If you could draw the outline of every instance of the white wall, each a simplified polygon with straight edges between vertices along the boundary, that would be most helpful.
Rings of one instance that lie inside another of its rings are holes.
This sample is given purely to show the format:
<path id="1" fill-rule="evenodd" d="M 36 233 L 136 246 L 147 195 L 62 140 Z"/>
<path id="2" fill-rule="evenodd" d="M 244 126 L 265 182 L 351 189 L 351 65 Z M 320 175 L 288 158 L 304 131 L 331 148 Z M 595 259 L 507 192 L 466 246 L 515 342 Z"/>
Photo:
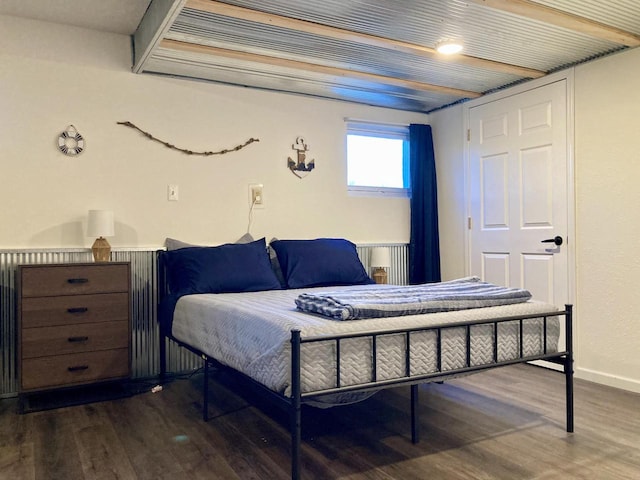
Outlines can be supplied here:
<path id="1" fill-rule="evenodd" d="M 640 297 L 635 277 L 640 274 L 640 256 L 638 252 L 640 233 L 640 218 L 638 214 L 640 203 L 640 90 L 637 85 L 640 74 L 640 48 L 629 51 L 580 66 L 575 68 L 575 95 L 576 219 L 578 334 L 578 375 L 610 385 L 627 387 L 640 392 Z"/>
<path id="2" fill-rule="evenodd" d="M 433 133 L 438 191 L 439 226 L 441 257 L 441 271 L 443 280 L 450 280 L 465 276 L 466 222 L 467 215 L 464 170 L 465 161 L 463 148 L 464 144 L 460 142 L 463 134 L 463 125 L 462 104 L 432 113 L 430 119 Z"/>
<path id="3" fill-rule="evenodd" d="M 116 220 L 116 236 L 109 240 L 114 247 L 161 246 L 168 235 L 192 242 L 215 244 L 234 240 L 246 232 L 248 220 L 248 183 L 264 183 L 265 208 L 253 211 L 253 237 L 308 238 L 319 236 L 342 236 L 357 242 L 407 242 L 409 238 L 409 200 L 353 197 L 347 195 L 344 134 L 344 117 L 395 123 L 428 123 L 426 115 L 201 82 L 134 74 L 130 72 L 131 56 L 129 37 L 0 16 L 0 148 L 3 181 L 0 190 L 0 248 L 74 247 L 91 245 L 93 241 L 85 236 L 87 209 L 113 209 Z M 217 150 L 233 147 L 254 136 L 261 140 L 238 152 L 208 157 L 193 157 L 168 149 L 115 122 L 129 120 L 160 139 L 193 150 Z M 316 169 L 301 181 L 286 168 L 288 157 L 296 158 L 291 147 L 297 136 L 303 136 L 311 147 L 307 159 L 315 159 Z M 57 136 L 72 123 L 86 140 L 86 151 L 77 157 L 66 157 L 57 150 Z M 180 201 L 167 202 L 167 184 L 179 184 Z"/>
<path id="4" fill-rule="evenodd" d="M 640 203 L 640 134 L 640 89 L 636 86 L 640 74 L 640 49 L 635 49 L 575 67 L 575 148 L 576 234 L 576 324 L 575 329 L 576 377 L 640 392 L 640 296 L 637 292 L 635 278 L 640 272 L 640 257 L 637 252 L 640 235 L 640 219 L 636 211 Z M 436 145 L 441 249 L 443 275 L 449 279 L 467 274 L 464 260 L 465 244 L 464 155 L 463 108 L 459 105 L 429 115 Z"/>

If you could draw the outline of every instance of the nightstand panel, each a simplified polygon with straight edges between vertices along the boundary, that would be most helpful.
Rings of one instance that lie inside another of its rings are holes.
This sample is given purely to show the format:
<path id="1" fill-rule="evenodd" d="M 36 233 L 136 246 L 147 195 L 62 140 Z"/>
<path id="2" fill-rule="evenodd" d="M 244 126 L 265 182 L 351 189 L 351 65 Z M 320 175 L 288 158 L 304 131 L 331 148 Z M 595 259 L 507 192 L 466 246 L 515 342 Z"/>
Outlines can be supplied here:
<path id="1" fill-rule="evenodd" d="M 82 352 L 104 350 L 128 347 L 129 326 L 127 321 L 119 321 L 88 324 L 46 327 L 24 329 L 22 333 L 22 359 Z"/>
<path id="2" fill-rule="evenodd" d="M 118 293 L 49 297 L 39 297 L 23 298 L 22 303 L 22 328 L 28 328 L 61 325 L 68 325 L 90 323 L 101 321 L 116 321 L 129 320 L 130 300 L 128 292 Z"/>
<path id="3" fill-rule="evenodd" d="M 22 370 L 22 391 L 33 391 L 62 386 L 69 386 L 120 378 L 128 376 L 129 372 L 128 362 L 129 352 L 128 348 L 109 350 L 27 359 L 23 359 Z"/>
<path id="4" fill-rule="evenodd" d="M 60 265 L 51 265 L 31 266 L 22 271 L 22 297 L 37 297 L 119 292 L 128 291 L 129 275 L 129 267 L 125 264 L 105 264 L 92 268 L 85 265 L 64 264 Z"/>

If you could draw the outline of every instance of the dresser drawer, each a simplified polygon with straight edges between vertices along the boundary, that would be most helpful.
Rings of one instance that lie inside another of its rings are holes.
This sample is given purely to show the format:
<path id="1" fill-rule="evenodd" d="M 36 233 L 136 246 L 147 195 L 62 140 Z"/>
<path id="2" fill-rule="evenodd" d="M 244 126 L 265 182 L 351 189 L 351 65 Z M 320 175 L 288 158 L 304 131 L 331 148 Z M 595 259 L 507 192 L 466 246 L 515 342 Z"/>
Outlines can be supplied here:
<path id="1" fill-rule="evenodd" d="M 129 273 L 128 264 L 75 264 L 71 265 L 52 265 L 22 266 L 21 271 L 21 297 L 37 297 L 99 293 L 122 292 L 128 291 Z"/>
<path id="2" fill-rule="evenodd" d="M 98 322 L 128 320 L 129 316 L 129 295 L 128 292 L 115 293 L 88 295 L 49 297 L 34 297 L 22 299 L 21 316 L 21 325 L 23 329 L 27 328 L 60 325 L 69 325 Z"/>
<path id="3" fill-rule="evenodd" d="M 129 375 L 129 353 L 127 347 L 122 349 L 110 350 L 26 359 L 22 360 L 22 391 L 27 391 L 62 386 L 67 386 L 126 377 Z"/>
<path id="4" fill-rule="evenodd" d="M 127 320 L 117 322 L 111 322 L 51 327 L 45 327 L 24 329 L 22 333 L 22 346 L 21 355 L 23 359 L 82 352 L 104 350 L 128 347 L 129 326 Z"/>

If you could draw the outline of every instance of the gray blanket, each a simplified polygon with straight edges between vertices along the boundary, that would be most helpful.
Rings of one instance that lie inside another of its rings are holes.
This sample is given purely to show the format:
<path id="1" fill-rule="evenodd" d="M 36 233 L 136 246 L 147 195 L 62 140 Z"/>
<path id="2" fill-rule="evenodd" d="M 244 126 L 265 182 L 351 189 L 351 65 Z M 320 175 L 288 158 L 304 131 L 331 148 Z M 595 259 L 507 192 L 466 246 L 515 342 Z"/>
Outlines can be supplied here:
<path id="1" fill-rule="evenodd" d="M 481 281 L 476 276 L 446 282 L 418 285 L 390 287 L 379 289 L 368 287 L 346 291 L 326 291 L 300 294 L 295 301 L 298 309 L 306 312 L 315 313 L 336 320 L 351 320 L 442 312 L 512 304 L 526 302 L 532 297 L 528 290 L 504 287 Z"/>

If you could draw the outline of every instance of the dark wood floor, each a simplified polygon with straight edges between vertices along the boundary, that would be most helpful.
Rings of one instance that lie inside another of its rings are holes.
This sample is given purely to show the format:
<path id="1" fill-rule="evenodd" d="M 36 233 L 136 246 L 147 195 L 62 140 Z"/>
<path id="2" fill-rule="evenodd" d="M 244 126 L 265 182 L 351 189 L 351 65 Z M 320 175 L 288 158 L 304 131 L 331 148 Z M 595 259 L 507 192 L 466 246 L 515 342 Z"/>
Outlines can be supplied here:
<path id="1" fill-rule="evenodd" d="M 562 374 L 520 364 L 444 383 L 420 386 L 421 442 L 414 446 L 410 440 L 408 387 L 383 392 L 359 404 L 325 410 L 309 409 L 303 413 L 303 479 L 564 479 L 640 479 L 640 395 L 576 380 L 576 401 L 575 434 L 566 434 L 564 420 L 564 383 Z M 201 419 L 201 374 L 188 379 L 175 379 L 159 393 L 146 392 L 122 399 L 18 415 L 16 399 L 0 400 L 0 479 L 78 480 L 82 479 L 289 479 L 289 437 L 284 425 L 285 417 L 261 403 L 259 409 L 251 392 L 227 388 L 228 380 L 222 375 L 212 379 L 216 397 L 211 400 L 211 420 L 205 424 Z"/>

